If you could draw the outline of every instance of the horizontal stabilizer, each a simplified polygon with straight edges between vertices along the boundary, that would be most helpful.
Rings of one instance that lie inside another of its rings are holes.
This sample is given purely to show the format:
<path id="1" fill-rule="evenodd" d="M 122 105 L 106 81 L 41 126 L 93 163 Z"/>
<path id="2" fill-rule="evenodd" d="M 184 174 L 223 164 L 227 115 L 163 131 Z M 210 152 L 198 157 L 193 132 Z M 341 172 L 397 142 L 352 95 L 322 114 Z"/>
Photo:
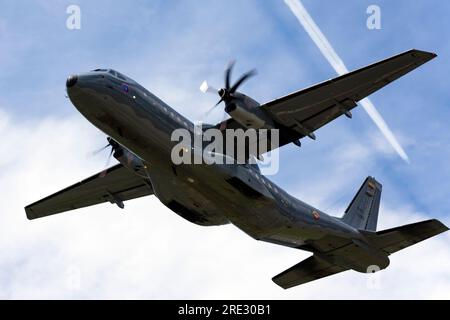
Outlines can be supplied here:
<path id="1" fill-rule="evenodd" d="M 377 232 L 363 232 L 377 247 L 385 252 L 389 255 L 403 249 L 422 241 L 449 230 L 444 224 L 437 220 L 433 219 L 434 220 L 429 220 L 402 226 Z"/>
<path id="2" fill-rule="evenodd" d="M 272 278 L 275 283 L 285 289 L 286 289 L 335 274 L 348 270 L 344 268 L 336 265 L 334 265 L 329 263 L 313 255 L 287 270 Z"/>

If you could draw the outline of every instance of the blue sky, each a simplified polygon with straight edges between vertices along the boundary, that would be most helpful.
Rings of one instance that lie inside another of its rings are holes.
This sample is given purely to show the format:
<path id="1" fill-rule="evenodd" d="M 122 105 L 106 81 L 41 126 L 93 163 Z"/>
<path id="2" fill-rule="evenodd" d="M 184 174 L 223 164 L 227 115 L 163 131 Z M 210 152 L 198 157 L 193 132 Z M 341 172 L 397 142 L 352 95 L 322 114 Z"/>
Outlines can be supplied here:
<path id="1" fill-rule="evenodd" d="M 64 85 L 68 74 L 104 67 L 117 69 L 139 82 L 182 114 L 194 120 L 215 103 L 216 98 L 202 95 L 197 88 L 204 79 L 217 87 L 223 84 L 223 69 L 230 60 L 237 59 L 236 75 L 252 68 L 258 69 L 258 75 L 242 87 L 242 91 L 259 101 L 264 102 L 336 76 L 334 72 L 283 1 L 199 1 L 195 0 L 161 1 L 13 1 L 0 0 L 0 91 L 0 111 L 18 135 L 3 143 L 12 148 L 30 134 L 49 123 L 79 123 L 86 122 L 65 97 Z M 373 175 L 384 185 L 383 202 L 391 208 L 405 208 L 424 217 L 438 217 L 448 224 L 450 220 L 450 168 L 447 164 L 450 154 L 450 131 L 448 127 L 450 95 L 447 82 L 449 63 L 450 3 L 438 0 L 396 1 L 349 0 L 342 2 L 327 0 L 304 0 L 303 3 L 348 67 L 352 70 L 412 48 L 436 52 L 439 57 L 370 97 L 409 155 L 412 163 L 407 165 L 394 153 L 362 109 L 355 110 L 353 120 L 339 119 L 316 133 L 318 138 L 315 142 L 305 140 L 303 147 L 287 146 L 281 150 L 281 171 L 272 179 L 291 193 L 335 215 L 339 215 L 366 176 Z M 46 143 L 61 132 L 44 131 L 49 135 L 39 142 L 39 152 L 34 154 L 33 159 L 43 152 L 42 157 L 78 157 L 76 165 L 82 167 L 69 173 L 64 183 L 90 175 L 96 167 L 100 171 L 104 159 L 80 159 L 79 153 L 61 155 L 67 147 Z M 104 135 L 84 124 L 86 131 L 79 140 L 71 130 L 67 139 L 83 150 L 104 144 Z M 368 30 L 366 26 L 366 8 L 373 3 L 381 7 L 382 30 Z M 81 30 L 67 30 L 66 25 L 66 7 L 77 3 L 81 9 Z M 41 196 L 66 186 L 61 179 L 41 190 L 24 195 L 19 208 Z M 12 179 L 22 174 L 13 170 L 15 159 L 12 155 L 0 164 L 11 169 L 8 177 Z M 221 121 L 222 113 L 216 111 L 208 118 L 209 122 Z M 38 179 L 50 179 L 51 173 L 43 172 Z M 16 157 L 30 157 L 19 153 Z"/>

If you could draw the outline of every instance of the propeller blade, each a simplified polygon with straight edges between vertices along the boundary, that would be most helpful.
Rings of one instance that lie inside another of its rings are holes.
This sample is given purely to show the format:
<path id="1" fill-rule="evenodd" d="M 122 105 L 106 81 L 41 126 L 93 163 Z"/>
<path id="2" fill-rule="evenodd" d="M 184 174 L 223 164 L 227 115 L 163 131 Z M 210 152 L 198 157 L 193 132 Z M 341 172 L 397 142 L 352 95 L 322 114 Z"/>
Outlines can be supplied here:
<path id="1" fill-rule="evenodd" d="M 107 159 L 106 165 L 104 170 L 101 172 L 99 177 L 102 178 L 104 178 L 106 176 L 108 168 L 109 168 L 110 163 L 114 150 L 114 148 L 111 148 L 111 150 Z"/>
<path id="2" fill-rule="evenodd" d="M 224 100 L 223 96 L 215 105 L 213 108 L 217 107 L 218 105 L 224 101 Z"/>
<path id="3" fill-rule="evenodd" d="M 245 81 L 254 76 L 257 74 L 257 71 L 254 69 L 250 71 L 241 76 L 237 81 L 229 90 L 230 93 L 234 93 Z"/>
<path id="4" fill-rule="evenodd" d="M 216 104 L 216 105 L 212 107 L 206 112 L 204 114 L 201 118 L 204 119 L 209 116 L 210 113 L 216 108 L 218 104 Z"/>
<path id="5" fill-rule="evenodd" d="M 111 145 L 109 144 L 103 147 L 88 154 L 88 156 L 95 156 L 101 152 L 106 149 Z"/>
<path id="6" fill-rule="evenodd" d="M 235 62 L 234 60 L 230 62 L 226 70 L 225 75 L 225 89 L 229 89 L 231 84 L 231 76 L 232 70 L 235 64 Z"/>
<path id="7" fill-rule="evenodd" d="M 235 93 L 238 88 L 247 80 L 257 74 L 256 70 L 252 70 L 242 75 L 236 82 L 232 87 L 230 87 L 232 71 L 236 62 L 234 60 L 229 63 L 227 68 L 225 72 L 225 88 L 218 90 L 208 85 L 207 81 L 203 81 L 199 89 L 204 93 L 209 92 L 213 92 L 219 95 L 221 98 L 215 105 L 204 114 L 203 118 L 208 116 L 214 109 L 216 107 L 223 102 L 228 103 L 233 98 L 232 94 Z M 110 144 L 114 147 L 112 143 Z"/>
<path id="8" fill-rule="evenodd" d="M 200 87 L 200 91 L 204 93 L 212 93 L 217 94 L 218 90 L 215 88 L 208 85 L 207 81 L 203 81 L 203 82 Z"/>

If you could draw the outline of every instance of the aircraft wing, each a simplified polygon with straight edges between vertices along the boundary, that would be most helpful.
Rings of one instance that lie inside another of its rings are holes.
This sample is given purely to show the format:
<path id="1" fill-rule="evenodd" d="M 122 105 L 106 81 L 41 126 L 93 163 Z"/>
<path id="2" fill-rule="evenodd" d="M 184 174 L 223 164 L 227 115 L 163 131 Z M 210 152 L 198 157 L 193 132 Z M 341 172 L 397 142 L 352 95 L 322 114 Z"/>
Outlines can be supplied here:
<path id="1" fill-rule="evenodd" d="M 25 207 L 27 218 L 31 220 L 63 212 L 106 202 L 116 203 L 119 207 L 123 207 L 123 201 L 154 194 L 149 180 L 144 179 L 134 174 L 128 169 L 118 164 L 101 173 L 97 174 L 56 193 Z"/>
<path id="2" fill-rule="evenodd" d="M 280 147 L 298 140 L 306 136 L 316 139 L 313 132 L 344 114 L 351 118 L 350 111 L 357 106 L 357 102 L 361 100 L 413 70 L 436 57 L 436 54 L 417 50 L 411 50 L 406 52 L 327 81 L 264 104 L 260 106 L 274 121 L 280 130 Z M 216 126 L 221 129 L 234 129 L 244 128 L 233 119 L 229 119 Z"/>
<path id="3" fill-rule="evenodd" d="M 298 139 L 304 137 L 344 114 L 350 116 L 349 111 L 357 106 L 357 102 L 373 93 L 434 58 L 437 54 L 416 50 L 411 50 L 336 78 L 310 87 L 265 104 L 261 106 L 277 123 L 294 130 L 297 134 L 293 139 Z"/>
<path id="4" fill-rule="evenodd" d="M 322 278 L 338 273 L 349 270 L 339 266 L 331 264 L 313 255 L 287 270 L 272 278 L 275 283 L 285 289 L 292 288 L 292 287 Z"/>

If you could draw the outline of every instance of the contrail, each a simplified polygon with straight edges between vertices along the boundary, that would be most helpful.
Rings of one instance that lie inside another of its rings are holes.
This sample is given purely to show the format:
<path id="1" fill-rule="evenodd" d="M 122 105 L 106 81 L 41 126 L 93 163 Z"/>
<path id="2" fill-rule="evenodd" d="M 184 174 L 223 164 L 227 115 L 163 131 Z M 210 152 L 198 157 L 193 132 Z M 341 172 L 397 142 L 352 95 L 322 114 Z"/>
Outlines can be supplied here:
<path id="1" fill-rule="evenodd" d="M 339 75 L 347 74 L 349 71 L 342 60 L 338 55 L 325 36 L 304 7 L 300 0 L 284 0 L 286 4 L 297 18 L 303 27 L 312 39 L 324 56 Z M 372 102 L 367 97 L 359 102 L 371 118 L 394 149 L 403 160 L 409 163 L 409 158 L 382 117 L 376 109 Z"/>

